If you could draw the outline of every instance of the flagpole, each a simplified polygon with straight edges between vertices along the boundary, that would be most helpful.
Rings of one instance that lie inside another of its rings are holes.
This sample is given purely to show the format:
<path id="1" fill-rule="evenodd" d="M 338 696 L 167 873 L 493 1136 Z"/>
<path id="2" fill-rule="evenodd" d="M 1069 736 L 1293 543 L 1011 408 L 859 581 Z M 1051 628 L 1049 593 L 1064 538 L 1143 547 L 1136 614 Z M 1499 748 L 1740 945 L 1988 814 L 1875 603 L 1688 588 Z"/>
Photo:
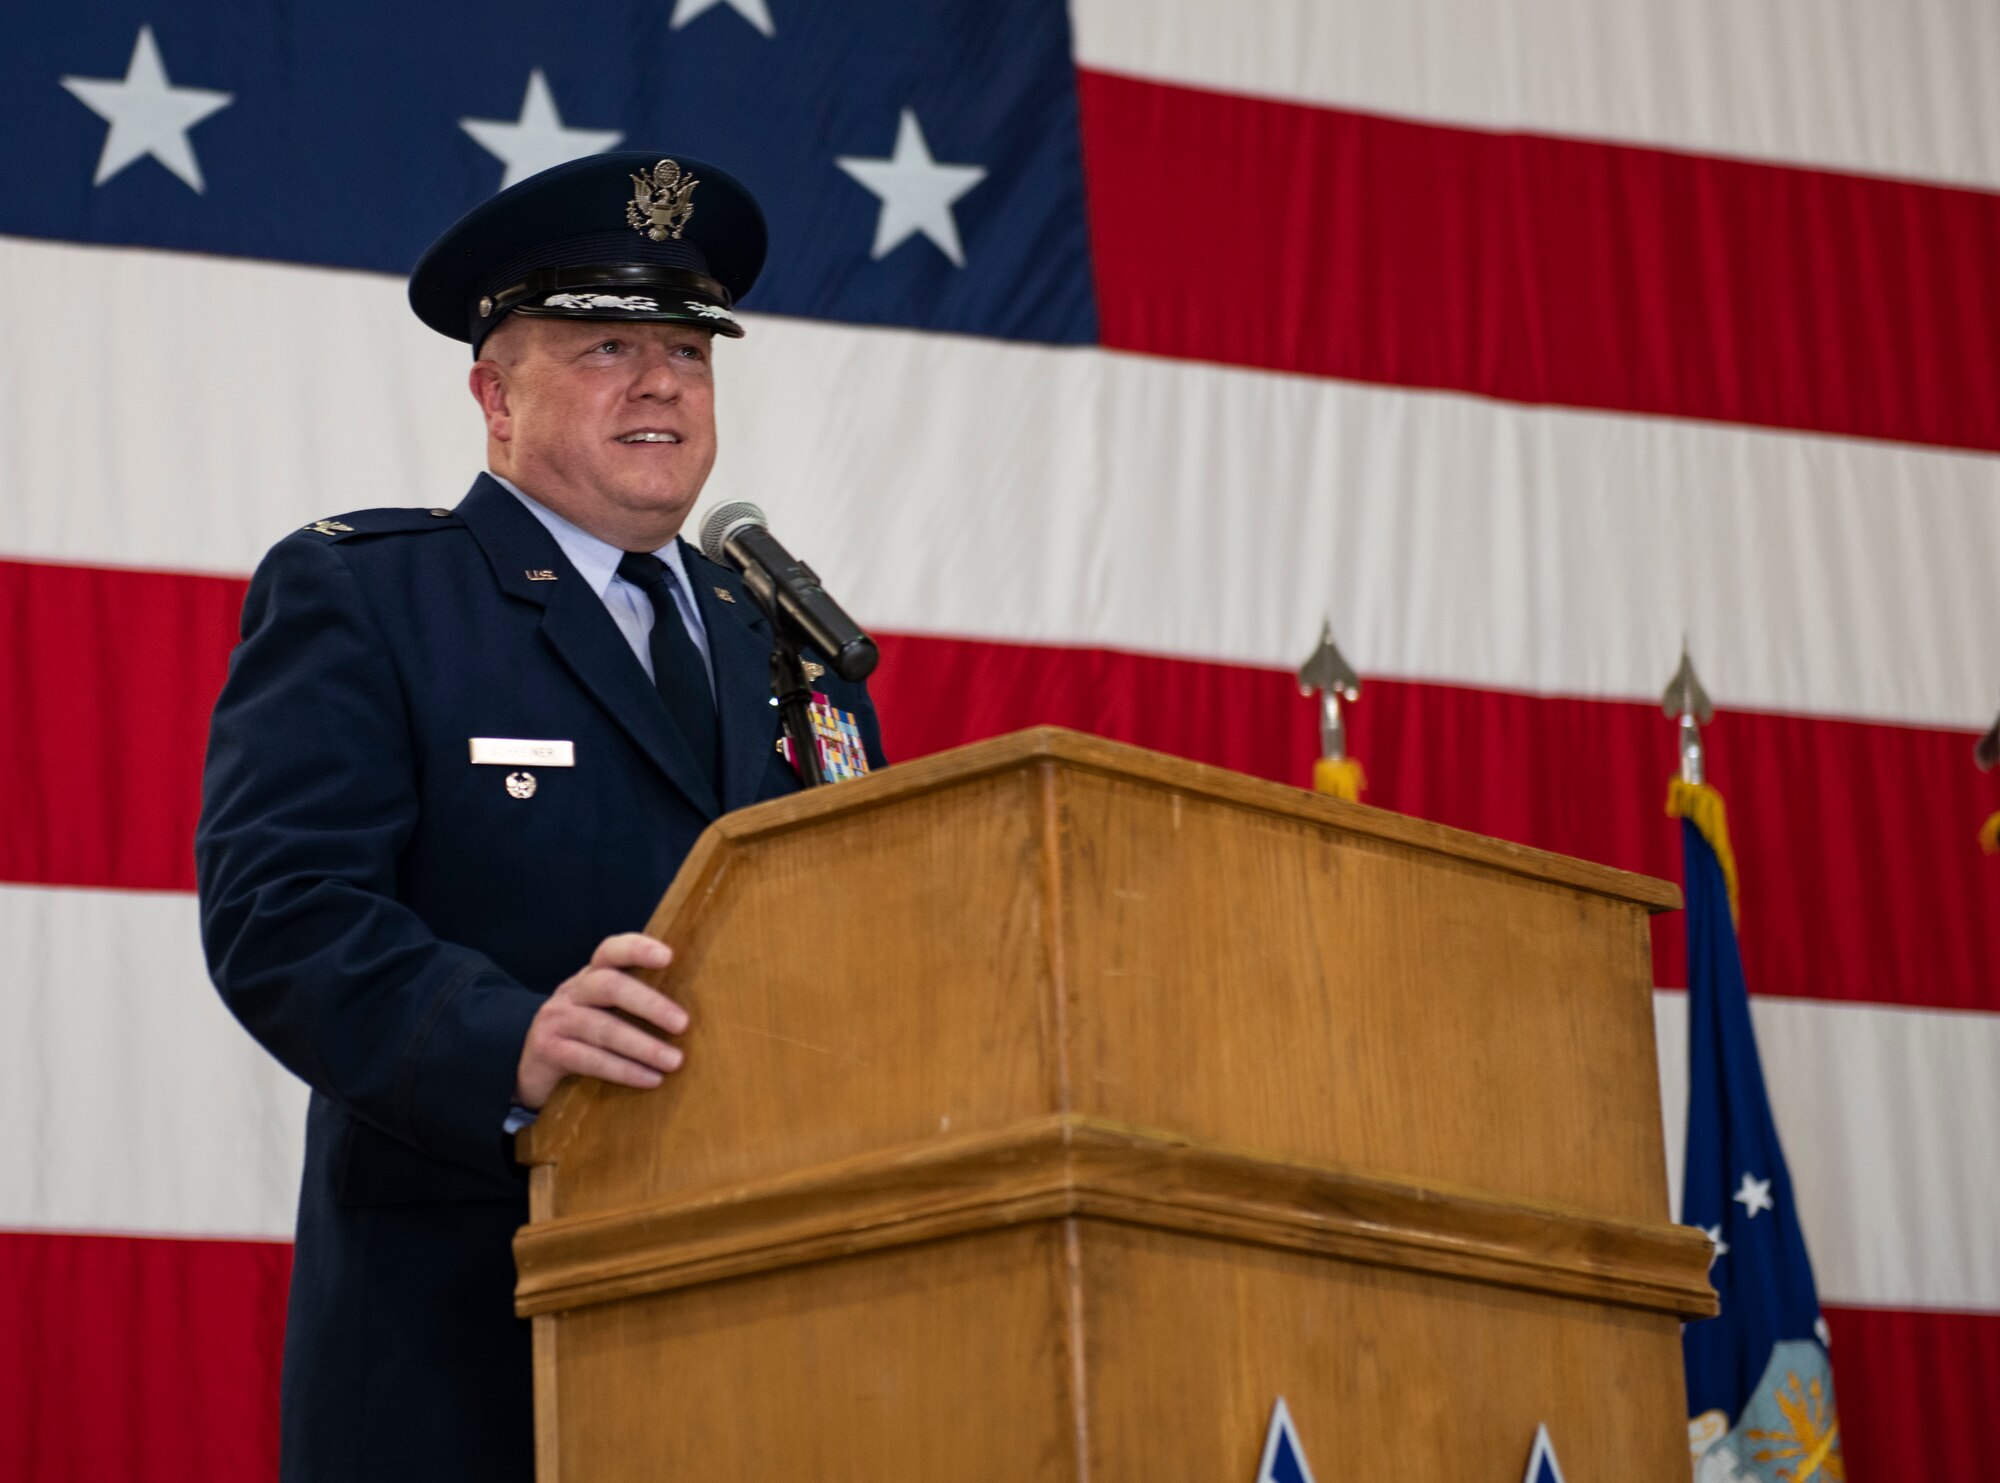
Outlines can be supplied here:
<path id="1" fill-rule="evenodd" d="M 1706 778 L 1706 753 L 1700 728 L 1714 719 L 1714 708 L 1693 667 L 1684 636 L 1679 665 L 1662 696 L 1662 708 L 1667 718 L 1677 720 L 1678 776 L 1670 782 L 1666 806 L 1667 816 L 1691 821 L 1714 850 L 1726 882 L 1732 919 L 1740 925 L 1741 911 L 1736 859 L 1728 835 L 1725 807 L 1720 793 L 1708 785 Z"/>
<path id="2" fill-rule="evenodd" d="M 1324 620 L 1317 647 L 1296 673 L 1301 695 L 1319 695 L 1320 754 L 1313 771 L 1313 790 L 1349 801 L 1356 801 L 1367 784 L 1359 762 L 1348 755 L 1344 704 L 1359 700 L 1362 681 L 1332 639 L 1330 620 Z"/>
<path id="3" fill-rule="evenodd" d="M 1974 761 L 1983 772 L 2000 765 L 2000 716 L 1996 716 L 1994 723 L 1975 744 Z M 1977 836 L 1982 848 L 1988 854 L 2000 854 L 2000 810 L 1996 810 L 1983 824 Z"/>
<path id="4" fill-rule="evenodd" d="M 1707 754 L 1700 729 L 1715 713 L 1683 645 L 1680 664 L 1663 697 L 1663 711 L 1678 726 L 1679 766 L 1668 787 L 1667 814 L 1682 820 L 1687 945 L 1688 1103 L 1680 1220 L 1703 1229 L 1715 1247 L 1709 1275 L 1721 1302 L 1718 1316 L 1683 1329 L 1691 1457 L 1696 1483 L 1731 1483 L 1763 1477 L 1845 1477 L 1828 1344 L 1791 1178 L 1766 1090 L 1736 928 L 1739 913 L 1722 797 L 1706 779 Z"/>

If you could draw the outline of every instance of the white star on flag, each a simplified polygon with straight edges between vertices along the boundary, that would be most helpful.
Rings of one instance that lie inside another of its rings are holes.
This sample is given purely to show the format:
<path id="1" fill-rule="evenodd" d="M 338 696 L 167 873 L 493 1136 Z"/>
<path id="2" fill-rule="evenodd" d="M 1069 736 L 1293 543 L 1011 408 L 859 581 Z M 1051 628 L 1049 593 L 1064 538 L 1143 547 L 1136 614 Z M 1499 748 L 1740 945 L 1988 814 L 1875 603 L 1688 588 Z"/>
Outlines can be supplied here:
<path id="1" fill-rule="evenodd" d="M 888 159 L 836 157 L 836 165 L 882 199 L 871 257 L 878 260 L 919 231 L 929 238 L 955 266 L 964 267 L 965 260 L 951 205 L 980 182 L 988 172 L 981 166 L 937 163 L 932 157 L 913 111 L 905 107 L 901 114 L 894 154 Z"/>
<path id="2" fill-rule="evenodd" d="M 1771 1192 L 1771 1183 L 1770 1179 L 1756 1180 L 1746 1171 L 1742 1176 L 1738 1191 L 1732 1196 L 1733 1200 L 1744 1205 L 1749 1218 L 1753 1218 L 1761 1210 L 1769 1211 L 1775 1208 Z"/>
<path id="3" fill-rule="evenodd" d="M 670 22 L 670 29 L 679 29 L 719 4 L 725 4 L 744 18 L 766 37 L 775 36 L 775 29 L 766 0 L 677 0 Z"/>
<path id="4" fill-rule="evenodd" d="M 1711 1241 L 1714 1249 L 1712 1253 L 1711 1267 L 1715 1259 L 1727 1254 L 1731 1248 L 1723 1238 L 1721 1223 L 1711 1226 L 1701 1228 Z"/>
<path id="5" fill-rule="evenodd" d="M 150 25 L 142 25 L 123 80 L 64 76 L 61 85 L 110 125 L 92 184 L 97 187 L 142 156 L 150 155 L 198 193 L 204 192 L 204 182 L 187 133 L 197 123 L 234 101 L 231 93 L 170 85 Z"/>
<path id="6" fill-rule="evenodd" d="M 538 68 L 531 71 L 518 121 L 513 122 L 463 118 L 459 124 L 483 147 L 507 165 L 501 186 L 502 190 L 545 169 L 615 147 L 623 138 L 622 131 L 565 127 L 543 72 Z"/>

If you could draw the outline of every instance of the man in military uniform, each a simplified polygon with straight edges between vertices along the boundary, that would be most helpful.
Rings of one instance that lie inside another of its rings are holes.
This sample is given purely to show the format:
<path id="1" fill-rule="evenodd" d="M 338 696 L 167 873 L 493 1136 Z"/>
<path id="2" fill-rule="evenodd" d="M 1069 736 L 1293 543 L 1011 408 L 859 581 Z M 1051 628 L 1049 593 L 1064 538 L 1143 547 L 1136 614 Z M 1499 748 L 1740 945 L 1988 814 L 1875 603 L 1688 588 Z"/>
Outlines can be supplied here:
<path id="1" fill-rule="evenodd" d="M 701 830 L 722 812 L 796 790 L 767 683 L 771 634 L 737 576 L 677 540 L 715 457 L 713 341 L 743 333 L 733 311 L 765 257 L 765 222 L 750 193 L 721 170 L 684 158 L 621 152 L 563 164 L 502 192 L 449 229 L 414 270 L 409 298 L 425 323 L 474 347 L 470 387 L 488 427 L 488 467 L 455 509 L 374 509 L 322 519 L 280 541 L 257 570 L 211 735 L 197 848 L 204 941 L 217 988 L 251 1033 L 312 1088 L 282 1387 L 285 1480 L 527 1480 L 533 1475 L 528 1327 L 512 1315 L 511 1236 L 527 1215 L 511 1137 L 568 1074 L 652 1087 L 700 1043 L 683 1010 L 633 974 L 665 965 L 669 949 L 636 934 Z M 873 764 L 883 760 L 868 696 L 828 672 L 816 682 L 829 706 L 853 713 Z"/>

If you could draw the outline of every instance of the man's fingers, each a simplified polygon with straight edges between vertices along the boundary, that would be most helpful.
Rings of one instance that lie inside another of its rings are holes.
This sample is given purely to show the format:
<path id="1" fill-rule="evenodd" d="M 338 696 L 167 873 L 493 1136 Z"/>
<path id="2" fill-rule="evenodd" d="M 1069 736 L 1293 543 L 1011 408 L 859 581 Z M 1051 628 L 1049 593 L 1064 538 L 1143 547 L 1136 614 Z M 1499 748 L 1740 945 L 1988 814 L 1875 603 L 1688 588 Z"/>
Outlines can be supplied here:
<path id="1" fill-rule="evenodd" d="M 565 1039 L 606 1049 L 629 1060 L 636 1061 L 661 1071 L 672 1071 L 681 1064 L 683 1057 L 681 1050 L 607 1012 L 599 1010 L 583 1010 L 570 1017 L 561 1027 L 560 1034 Z"/>
<path id="2" fill-rule="evenodd" d="M 672 961 L 672 950 L 664 944 L 641 933 L 632 932 L 614 935 L 603 940 L 594 952 L 589 967 L 657 969 L 666 967 Z"/>
<path id="3" fill-rule="evenodd" d="M 638 1088 L 658 1087 L 664 1076 L 660 1071 L 582 1041 L 565 1039 L 551 1047 L 551 1059 L 567 1074 L 588 1076 L 611 1083 Z"/>
<path id="4" fill-rule="evenodd" d="M 561 1075 L 581 1075 L 635 1088 L 652 1088 L 684 1062 L 683 1052 L 622 1016 L 672 1035 L 686 1031 L 690 1018 L 682 1006 L 622 970 L 648 971 L 663 968 L 673 959 L 669 947 L 638 932 L 605 938 L 593 954 L 591 964 L 562 985 L 543 1008 L 527 1040 L 517 1076 L 517 1092 L 526 1106 L 538 1106 Z"/>
<path id="5" fill-rule="evenodd" d="M 596 1007 L 616 1008 L 672 1034 L 682 1033 L 688 1027 L 689 1015 L 676 1002 L 627 974 L 611 968 L 596 967 L 579 976 L 575 997 L 579 1003 Z"/>

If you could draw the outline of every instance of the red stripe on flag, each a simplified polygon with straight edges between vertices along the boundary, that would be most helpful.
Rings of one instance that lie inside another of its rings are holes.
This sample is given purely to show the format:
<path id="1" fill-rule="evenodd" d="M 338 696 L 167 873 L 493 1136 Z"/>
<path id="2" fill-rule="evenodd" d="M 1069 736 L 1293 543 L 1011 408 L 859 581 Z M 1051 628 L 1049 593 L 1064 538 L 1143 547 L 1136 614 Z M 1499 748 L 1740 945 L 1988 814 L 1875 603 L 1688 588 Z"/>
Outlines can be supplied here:
<path id="1" fill-rule="evenodd" d="M 1708 729 L 1712 777 L 1728 798 L 1743 879 L 1745 964 L 1756 992 L 1965 1009 L 2000 1010 L 2000 870 L 1977 850 L 1975 829 L 2000 803 L 2000 780 L 1972 768 L 1969 733 L 1731 711 Z M 0 728 L 0 774 L 13 778 L 23 827 L 0 831 L 0 879 L 44 884 L 191 890 L 191 848 L 207 713 L 223 672 L 244 584 L 234 579 L 0 564 L 0 652 L 14 653 L 12 727 Z M 1653 704 L 1537 696 L 1373 679 L 1352 715 L 1352 742 L 1368 773 L 1370 804 L 1675 880 L 1680 876 L 1678 829 L 1661 812 L 1675 732 Z M 1056 723 L 1284 782 L 1307 780 L 1316 740 L 1314 713 L 1284 672 L 1125 653 L 890 635 L 873 684 L 893 756 L 909 757 L 1039 723 Z M 1658 918 L 1656 982 L 1683 984 L 1679 917 Z"/>
<path id="2" fill-rule="evenodd" d="M 0 777 L 8 778 L 7 827 L 0 830 L 0 880 L 117 888 L 193 889 L 192 843 L 208 720 L 234 645 L 246 582 L 233 579 L 0 561 L 0 717 Z"/>
<path id="3" fill-rule="evenodd" d="M 1573 406 L 1674 415 L 1983 449 L 2000 449 L 2000 295 L 1990 265 L 2000 258 L 2000 196 L 1968 190 L 1572 139 L 1478 131 L 1217 93 L 1084 70 L 1079 83 L 1102 342 L 1160 355 Z"/>
<path id="4" fill-rule="evenodd" d="M 2000 1467 L 1991 1419 L 1995 1398 L 2000 1396 L 2000 1314 L 1829 1308 L 1824 1311 L 1833 1340 L 1831 1352 L 1848 1479 L 1864 1483 L 1894 1483 L 1898 1480 L 1993 1478 Z"/>
<path id="5" fill-rule="evenodd" d="M 0 1477 L 47 1483 L 99 1483 L 115 1479 L 144 1479 L 151 1483 L 266 1483 L 277 1476 L 278 1382 L 291 1248 L 286 1244 L 0 1232 L 0 1412 Z"/>

